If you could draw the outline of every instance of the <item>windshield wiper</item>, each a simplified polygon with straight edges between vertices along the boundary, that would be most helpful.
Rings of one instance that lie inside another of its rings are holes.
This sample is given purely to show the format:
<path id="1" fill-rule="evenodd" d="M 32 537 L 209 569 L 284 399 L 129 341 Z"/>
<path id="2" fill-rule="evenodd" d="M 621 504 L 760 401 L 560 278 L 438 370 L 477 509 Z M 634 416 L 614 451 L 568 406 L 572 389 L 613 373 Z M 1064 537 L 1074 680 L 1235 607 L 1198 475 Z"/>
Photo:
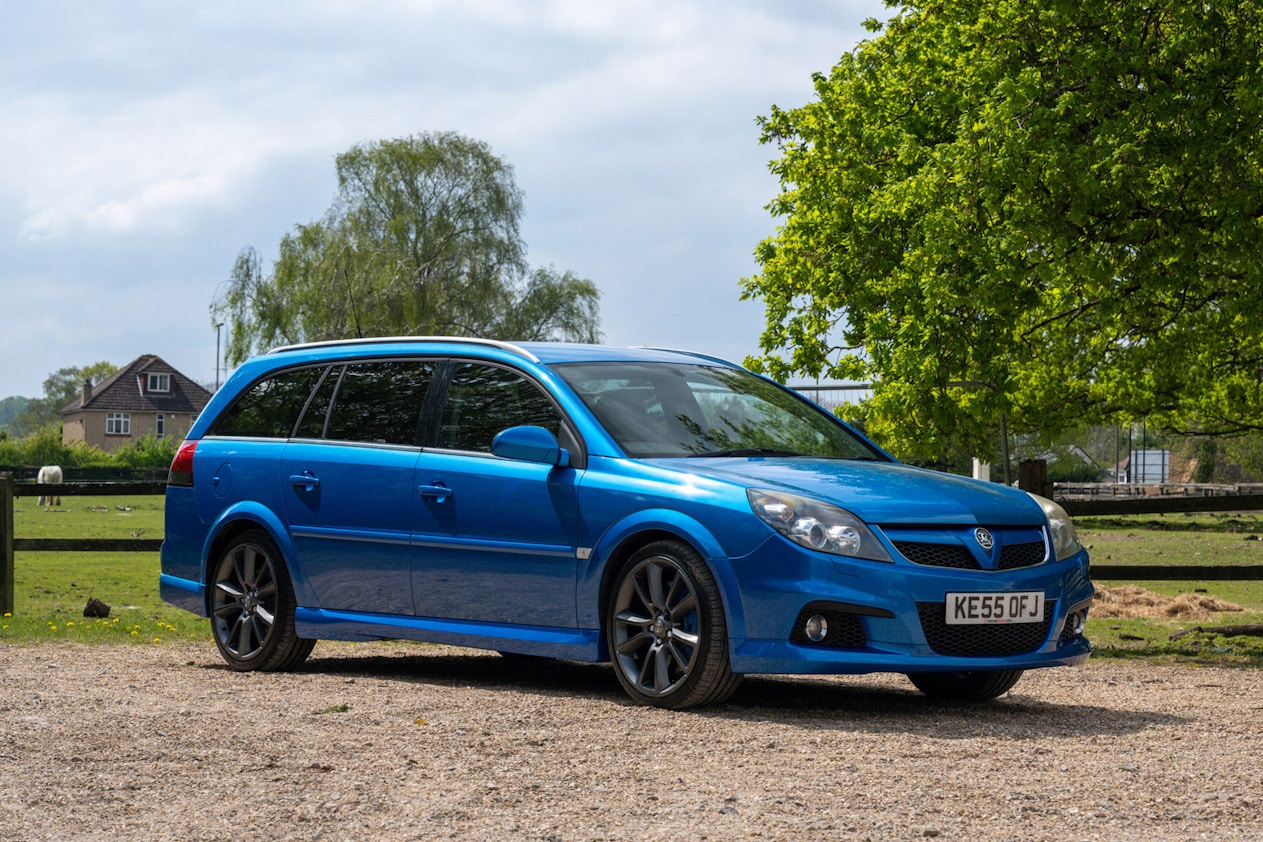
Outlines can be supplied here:
<path id="1" fill-rule="evenodd" d="M 743 457 L 760 456 L 783 457 L 795 457 L 805 455 L 800 453 L 792 451 L 767 448 L 739 448 L 734 449 L 711 451 L 691 454 L 689 458 L 714 457 Z"/>

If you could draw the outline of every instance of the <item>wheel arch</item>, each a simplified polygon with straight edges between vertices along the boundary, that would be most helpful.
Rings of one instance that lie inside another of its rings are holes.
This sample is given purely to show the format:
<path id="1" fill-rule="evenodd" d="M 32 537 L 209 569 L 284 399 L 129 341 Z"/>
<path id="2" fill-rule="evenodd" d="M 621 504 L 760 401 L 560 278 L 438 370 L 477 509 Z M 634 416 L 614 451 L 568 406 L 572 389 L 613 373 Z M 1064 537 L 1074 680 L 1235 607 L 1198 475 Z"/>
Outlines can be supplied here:
<path id="1" fill-rule="evenodd" d="M 294 546 L 281 520 L 267 507 L 246 503 L 226 509 L 208 532 L 202 555 L 201 581 L 205 586 L 205 608 L 209 613 L 212 585 L 210 578 L 220 555 L 229 544 L 244 532 L 256 529 L 264 531 L 276 545 L 283 557 L 279 560 L 286 566 L 299 606 L 311 604 L 307 587 L 296 557 Z"/>
<path id="2" fill-rule="evenodd" d="M 702 560 L 716 580 L 723 604 L 730 652 L 735 651 L 735 642 L 744 639 L 744 614 L 736 578 L 718 540 L 700 523 L 677 512 L 665 511 L 660 513 L 643 512 L 607 531 L 592 552 L 586 574 L 580 577 L 580 588 L 590 590 L 579 597 L 579 624 L 581 628 L 596 628 L 600 629 L 599 646 L 603 661 L 606 655 L 606 613 L 620 571 L 630 558 L 641 549 L 659 540 L 675 540 L 687 544 Z"/>

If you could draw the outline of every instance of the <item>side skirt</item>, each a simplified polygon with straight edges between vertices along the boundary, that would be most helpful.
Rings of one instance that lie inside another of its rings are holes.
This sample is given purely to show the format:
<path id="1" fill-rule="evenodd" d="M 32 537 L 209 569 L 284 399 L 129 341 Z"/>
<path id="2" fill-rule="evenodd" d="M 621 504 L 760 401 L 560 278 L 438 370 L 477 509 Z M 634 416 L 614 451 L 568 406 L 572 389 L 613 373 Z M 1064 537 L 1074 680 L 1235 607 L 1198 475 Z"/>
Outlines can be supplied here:
<path id="1" fill-rule="evenodd" d="M 362 641 L 386 639 L 405 639 L 587 662 L 604 661 L 599 631 L 536 626 L 512 625 L 406 616 L 374 614 L 298 607 L 295 613 L 295 625 L 299 637 L 311 639 Z"/>

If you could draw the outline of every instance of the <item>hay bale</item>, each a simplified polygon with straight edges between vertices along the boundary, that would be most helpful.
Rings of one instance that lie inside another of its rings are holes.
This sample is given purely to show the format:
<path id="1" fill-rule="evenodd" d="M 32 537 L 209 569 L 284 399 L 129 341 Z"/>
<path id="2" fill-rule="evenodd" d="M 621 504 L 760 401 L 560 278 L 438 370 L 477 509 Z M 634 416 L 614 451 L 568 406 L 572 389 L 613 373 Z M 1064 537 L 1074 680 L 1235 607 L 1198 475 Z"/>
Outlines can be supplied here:
<path id="1" fill-rule="evenodd" d="M 1174 597 L 1156 593 L 1136 586 L 1126 585 L 1112 588 L 1098 588 L 1091 611 L 1091 616 L 1095 618 L 1144 619 L 1208 619 L 1215 613 L 1238 612 L 1245 610 L 1241 606 L 1200 594 L 1184 594 Z"/>

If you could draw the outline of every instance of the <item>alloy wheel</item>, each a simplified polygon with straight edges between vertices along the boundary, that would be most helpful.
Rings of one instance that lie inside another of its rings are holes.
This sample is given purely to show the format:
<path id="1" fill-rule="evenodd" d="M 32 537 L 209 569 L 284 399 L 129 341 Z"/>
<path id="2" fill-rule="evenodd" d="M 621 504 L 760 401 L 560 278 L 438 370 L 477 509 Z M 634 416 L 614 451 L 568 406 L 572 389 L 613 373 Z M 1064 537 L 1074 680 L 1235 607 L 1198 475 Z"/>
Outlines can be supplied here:
<path id="1" fill-rule="evenodd" d="M 700 639 L 700 624 L 697 592 L 687 573 L 679 563 L 667 556 L 655 555 L 642 560 L 624 574 L 615 596 L 613 632 L 617 666 L 626 680 L 647 697 L 661 697 L 672 693 L 689 678 L 697 662 Z"/>

